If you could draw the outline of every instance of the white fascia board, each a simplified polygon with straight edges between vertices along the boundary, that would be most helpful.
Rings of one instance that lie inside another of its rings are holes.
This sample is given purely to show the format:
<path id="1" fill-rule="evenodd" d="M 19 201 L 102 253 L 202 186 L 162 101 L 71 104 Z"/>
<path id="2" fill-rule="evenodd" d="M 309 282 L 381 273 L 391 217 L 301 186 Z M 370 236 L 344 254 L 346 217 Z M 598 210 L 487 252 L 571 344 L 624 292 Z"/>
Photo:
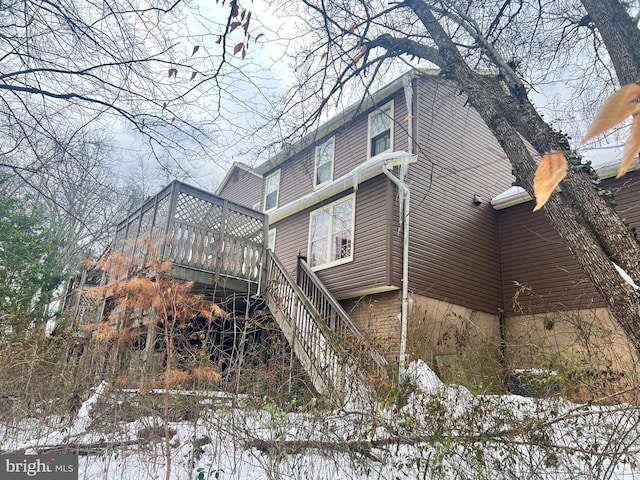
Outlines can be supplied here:
<path id="1" fill-rule="evenodd" d="M 363 182 L 383 173 L 383 167 L 390 169 L 405 163 L 415 163 L 417 160 L 417 155 L 413 155 L 403 151 L 397 151 L 377 155 L 353 169 L 353 170 L 328 184 L 308 194 L 273 211 L 268 214 L 268 221 L 270 226 L 281 220 L 343 192 L 351 188 L 357 189 L 359 183 Z"/>
<path id="2" fill-rule="evenodd" d="M 592 166 L 596 171 L 599 177 L 603 179 L 614 177 L 617 173 L 623 154 L 624 146 L 619 145 L 591 149 L 583 152 L 583 164 L 587 161 L 591 161 Z M 526 202 L 531 201 L 532 197 L 521 186 L 514 186 L 496 196 L 491 200 L 491 204 L 495 210 L 500 210 Z M 640 161 L 637 156 L 633 161 L 628 171 L 632 171 L 640 169 Z"/>

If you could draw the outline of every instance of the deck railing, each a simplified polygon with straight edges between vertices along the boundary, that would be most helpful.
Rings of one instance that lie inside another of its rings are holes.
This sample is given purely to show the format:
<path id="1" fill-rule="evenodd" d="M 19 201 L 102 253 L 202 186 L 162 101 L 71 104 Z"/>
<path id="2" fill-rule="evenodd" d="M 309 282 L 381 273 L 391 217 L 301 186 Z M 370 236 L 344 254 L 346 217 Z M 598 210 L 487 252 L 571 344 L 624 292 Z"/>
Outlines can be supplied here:
<path id="1" fill-rule="evenodd" d="M 115 248 L 135 257 L 144 254 L 135 250 L 141 248 L 134 242 L 148 235 L 152 245 L 156 245 L 160 259 L 172 261 L 173 265 L 258 282 L 266 249 L 267 227 L 264 214 L 223 199 L 202 190 L 175 181 L 149 200 L 117 226 Z"/>
<path id="2" fill-rule="evenodd" d="M 383 356 L 378 353 L 365 343 L 361 332 L 335 298 L 327 289 L 317 275 L 311 269 L 306 262 L 305 257 L 299 256 L 297 266 L 297 282 L 300 287 L 334 337 L 341 340 L 344 347 L 351 349 L 351 355 L 356 354 L 355 349 L 365 352 L 372 362 L 379 373 L 387 367 L 387 363 Z"/>

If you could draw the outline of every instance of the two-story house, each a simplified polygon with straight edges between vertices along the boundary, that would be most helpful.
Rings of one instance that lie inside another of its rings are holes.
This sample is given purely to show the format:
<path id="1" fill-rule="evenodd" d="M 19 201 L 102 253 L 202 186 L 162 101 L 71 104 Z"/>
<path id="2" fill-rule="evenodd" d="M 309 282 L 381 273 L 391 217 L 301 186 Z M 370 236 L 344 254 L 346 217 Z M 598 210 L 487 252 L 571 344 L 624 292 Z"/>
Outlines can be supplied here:
<path id="1" fill-rule="evenodd" d="M 402 354 L 434 361 L 436 355 L 454 353 L 460 340 L 450 326 L 465 328 L 472 322 L 471 336 L 499 345 L 500 312 L 504 305 L 501 269 L 498 214 L 491 206 L 490 199 L 509 188 L 513 181 L 509 162 L 475 110 L 452 84 L 432 74 L 412 71 L 337 116 L 304 139 L 255 169 L 234 163 L 216 194 L 253 208 L 258 207 L 269 216 L 269 244 L 289 271 L 295 271 L 298 254 L 305 256 L 310 267 L 390 361 L 399 361 Z"/>
<path id="2" fill-rule="evenodd" d="M 113 248 L 127 253 L 145 235 L 155 241 L 155 254 L 171 262 L 173 275 L 191 282 L 217 302 L 228 299 L 272 316 L 318 392 L 343 400 L 353 382 L 354 364 L 363 367 L 356 377 L 367 382 L 397 364 L 400 374 L 409 361 L 423 358 L 446 379 L 470 383 L 502 385 L 509 372 L 519 368 L 566 368 L 580 384 L 582 369 L 587 377 L 608 380 L 631 376 L 636 356 L 597 293 L 542 212 L 533 212 L 533 203 L 524 190 L 514 186 L 510 163 L 483 121 L 453 84 L 430 72 L 412 71 L 360 101 L 255 169 L 235 162 L 214 194 L 174 181 L 119 224 Z M 611 180 L 620 213 L 633 226 L 640 222 L 637 198 L 638 162 L 621 180 Z M 83 296 L 70 296 L 71 318 L 89 317 L 105 322 L 105 305 L 83 305 Z M 604 179 L 614 176 L 617 152 L 603 149 L 595 164 Z"/>
<path id="3" fill-rule="evenodd" d="M 483 121 L 455 86 L 432 73 L 413 70 L 330 120 L 303 139 L 254 169 L 238 163 L 231 167 L 216 194 L 268 214 L 269 246 L 290 272 L 295 272 L 299 254 L 360 327 L 390 362 L 422 358 L 443 371 L 450 362 L 466 362 L 465 369 L 494 374 L 514 368 L 540 365 L 532 352 L 538 348 L 567 348 L 577 341 L 579 328 L 570 322 L 555 331 L 549 313 L 589 311 L 587 317 L 603 322 L 625 350 L 626 343 L 602 306 L 601 300 L 542 213 L 533 213 L 529 196 L 511 188 L 513 181 L 509 161 Z M 628 199 L 638 175 L 633 172 L 613 186 L 621 191 L 618 200 L 631 222 L 640 221 Z"/>

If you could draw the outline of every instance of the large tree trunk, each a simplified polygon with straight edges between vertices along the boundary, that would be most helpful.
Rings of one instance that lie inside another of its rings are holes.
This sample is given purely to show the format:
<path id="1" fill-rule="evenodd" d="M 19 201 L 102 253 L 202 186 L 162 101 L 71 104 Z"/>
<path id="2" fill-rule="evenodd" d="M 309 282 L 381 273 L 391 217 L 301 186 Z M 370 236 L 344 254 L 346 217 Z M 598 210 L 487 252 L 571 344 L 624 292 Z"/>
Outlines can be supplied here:
<path id="1" fill-rule="evenodd" d="M 640 251 L 637 244 L 615 212 L 599 198 L 584 174 L 571 171 L 566 182 L 562 182 L 563 192 L 559 195 L 553 195 L 544 208 L 545 214 L 591 280 L 638 353 L 640 353 L 640 294 L 621 278 L 610 259 L 626 269 L 636 281 L 640 280 L 638 262 Z M 429 7 L 422 0 L 407 0 L 406 4 L 416 13 L 438 47 L 443 73 L 455 81 L 467 95 L 470 103 L 479 113 L 501 145 L 511 162 L 516 176 L 527 191 L 533 192 L 533 180 L 537 164 L 517 132 L 521 133 L 540 153 L 556 149 L 568 150 L 568 143 L 542 121 L 528 101 L 514 101 L 495 81 L 480 75 L 469 68 L 452 41 L 434 17 Z"/>
<path id="2" fill-rule="evenodd" d="M 369 44 L 369 48 L 381 47 L 394 54 L 401 52 L 428 60 L 440 66 L 445 75 L 456 82 L 467 95 L 481 100 L 490 100 L 492 113 L 481 114 L 487 124 L 490 119 L 489 115 L 502 115 L 517 132 L 513 137 L 517 142 L 520 134 L 540 155 L 552 151 L 563 151 L 573 158 L 574 162 L 579 162 L 579 157 L 570 150 L 569 140 L 565 135 L 554 130 L 546 123 L 528 99 L 519 79 L 507 78 L 508 92 L 504 88 L 504 84 L 498 79 L 479 74 L 469 68 L 448 35 L 442 29 L 423 0 L 407 0 L 406 5 L 411 8 L 425 26 L 440 29 L 440 38 L 437 50 L 409 39 L 393 37 L 385 33 Z M 640 246 L 623 221 L 614 211 L 608 201 L 595 190 L 590 178 L 582 171 L 583 167 L 572 166 L 561 185 L 567 201 L 565 207 L 590 228 L 599 245 L 609 258 L 625 270 L 636 283 L 640 285 Z M 528 153 L 531 168 L 525 171 L 513 170 L 521 184 L 529 193 L 533 194 L 533 179 L 536 163 Z M 506 63 L 495 51 L 487 51 L 488 55 L 498 67 Z M 486 43 L 486 39 L 477 38 L 480 45 Z M 503 72 L 506 78 L 514 72 Z"/>
<path id="3" fill-rule="evenodd" d="M 633 278 L 636 283 L 640 285 L 640 246 L 627 226 L 604 197 L 598 194 L 586 173 L 571 166 L 560 186 L 567 201 L 565 208 L 574 212 L 591 230 L 601 247 L 611 260 L 618 264 Z M 516 99 L 512 96 L 505 95 L 499 86 L 487 80 L 483 88 L 485 92 L 492 92 L 490 96 L 495 100 L 508 122 L 541 154 L 552 151 L 562 151 L 579 159 L 569 149 L 569 141 L 565 136 L 554 131 L 540 116 L 528 99 Z M 529 193 L 533 193 L 532 175 L 526 179 L 522 176 L 517 175 L 523 186 Z"/>
<path id="4" fill-rule="evenodd" d="M 581 0 L 582 4 L 587 11 L 591 20 L 597 28 L 606 46 L 609 55 L 612 61 L 619 81 L 621 85 L 632 83 L 640 83 L 640 31 L 635 21 L 630 17 L 626 8 L 619 0 Z"/>

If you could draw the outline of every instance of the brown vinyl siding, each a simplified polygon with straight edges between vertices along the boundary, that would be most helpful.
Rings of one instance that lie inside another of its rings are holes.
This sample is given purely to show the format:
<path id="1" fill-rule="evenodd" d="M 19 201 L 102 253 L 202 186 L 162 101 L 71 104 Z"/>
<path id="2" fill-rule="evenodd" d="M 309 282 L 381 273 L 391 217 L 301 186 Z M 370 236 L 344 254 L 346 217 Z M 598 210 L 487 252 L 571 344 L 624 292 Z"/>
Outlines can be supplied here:
<path id="1" fill-rule="evenodd" d="M 402 233 L 398 233 L 397 205 L 395 187 L 383 174 L 358 186 L 356 197 L 356 214 L 354 238 L 354 261 L 317 271 L 318 275 L 334 295 L 341 297 L 364 290 L 392 285 L 400 287 L 401 277 Z M 350 173 L 353 169 L 367 160 L 368 116 L 372 109 L 358 115 L 347 125 L 317 140 L 309 147 L 264 174 L 264 178 L 279 168 L 281 173 L 278 207 L 282 207 L 313 191 L 315 159 L 315 146 L 334 136 L 335 142 L 333 180 Z M 298 251 L 307 256 L 310 212 L 352 192 L 349 190 L 342 195 L 334 197 L 271 225 L 270 229 L 276 227 L 276 253 L 288 270 L 293 272 Z M 394 150 L 406 150 L 408 145 L 405 119 L 407 112 L 403 90 L 401 89 L 377 105 L 382 106 L 394 99 Z"/>
<path id="2" fill-rule="evenodd" d="M 221 197 L 232 201 L 249 208 L 253 208 L 255 204 L 260 203 L 260 210 L 262 207 L 262 187 L 263 179 L 259 176 L 240 168 L 236 168 L 220 193 Z"/>
<path id="3" fill-rule="evenodd" d="M 603 307 L 604 302 L 564 243 L 541 212 L 532 213 L 533 201 L 499 211 L 501 249 L 503 272 L 503 286 L 505 310 L 510 314 L 541 313 Z M 618 205 L 615 211 L 632 226 L 640 226 L 640 210 L 637 199 L 640 188 L 640 172 L 631 172 L 621 179 L 605 181 L 614 192 Z M 520 294 L 518 300 L 522 310 L 514 310 L 513 301 L 518 289 L 514 281 L 532 288 L 531 294 Z"/>
<path id="4" fill-rule="evenodd" d="M 490 199 L 510 187 L 513 180 L 510 165 L 494 138 L 475 110 L 466 104 L 464 97 L 446 81 L 431 77 L 421 77 L 418 81 L 417 139 L 418 163 L 410 166 L 408 182 L 411 186 L 410 249 L 410 288 L 414 293 L 494 314 L 503 305 L 497 214 L 490 206 Z M 474 194 L 482 195 L 483 203 L 476 206 L 473 201 Z"/>
<path id="5" fill-rule="evenodd" d="M 390 238 L 391 261 L 389 263 L 389 284 L 398 286 L 400 289 L 402 286 L 402 252 L 404 241 L 404 234 L 403 227 L 400 223 L 400 215 L 398 190 L 395 185 L 392 185 L 388 197 L 391 201 L 388 205 L 388 216 L 390 220 L 387 226 L 388 234 Z M 411 245 L 409 247 L 409 265 L 413 260 L 413 249 Z M 409 232 L 411 232 L 411 226 L 409 226 Z"/>
<path id="6" fill-rule="evenodd" d="M 344 297 L 364 289 L 388 285 L 387 272 L 389 256 L 386 229 L 388 223 L 386 203 L 387 191 L 391 187 L 390 181 L 381 175 L 360 184 L 355 196 L 356 208 L 353 253 L 353 261 L 319 270 L 317 274 L 327 287 L 335 296 Z M 289 272 L 295 273 L 298 250 L 306 257 L 308 248 L 309 217 L 311 212 L 322 205 L 330 203 L 352 193 L 350 189 L 343 193 L 293 215 L 271 226 L 277 228 L 275 252 Z"/>
<path id="7" fill-rule="evenodd" d="M 559 310 L 563 311 L 602 306 L 601 299 L 566 246 L 542 212 L 533 212 L 533 202 L 526 203 L 508 208 L 499 212 L 501 250 L 503 273 L 503 285 L 505 312 L 509 314 L 517 314 L 538 313 Z M 514 298 L 519 288 L 515 282 L 531 289 L 531 293 L 524 291 L 517 296 L 519 306 L 514 304 Z"/>
<path id="8" fill-rule="evenodd" d="M 313 191 L 313 185 L 315 162 L 315 147 L 334 136 L 335 142 L 333 180 L 349 173 L 356 167 L 367 160 L 368 114 L 372 111 L 370 110 L 355 117 L 352 122 L 337 131 L 318 139 L 309 147 L 264 174 L 264 178 L 279 168 L 281 172 L 281 177 L 278 207 L 283 206 Z M 408 115 L 403 92 L 401 90 L 378 105 L 383 106 L 393 98 L 394 102 L 394 150 L 407 150 L 407 144 L 406 123 L 403 119 Z"/>
<path id="9" fill-rule="evenodd" d="M 389 185 L 387 200 L 387 216 L 389 219 L 387 226 L 387 233 L 389 240 L 389 250 L 391 254 L 389 265 L 389 284 L 401 287 L 402 283 L 403 251 L 404 234 L 402 226 L 399 220 L 399 199 L 397 189 L 394 185 Z"/>
<path id="10" fill-rule="evenodd" d="M 638 198 L 640 190 L 640 171 L 634 171 L 628 173 L 619 180 L 611 179 L 603 182 L 605 187 L 609 187 L 614 193 L 618 205 L 616 208 L 618 215 L 626 221 L 630 227 L 635 227 L 640 234 L 640 203 Z"/>
<path id="11" fill-rule="evenodd" d="M 313 191 L 314 168 L 315 154 L 315 146 L 302 151 L 292 158 L 287 160 L 277 168 L 270 171 L 264 175 L 265 179 L 270 174 L 279 168 L 281 172 L 280 177 L 278 208 L 283 206 Z"/>

